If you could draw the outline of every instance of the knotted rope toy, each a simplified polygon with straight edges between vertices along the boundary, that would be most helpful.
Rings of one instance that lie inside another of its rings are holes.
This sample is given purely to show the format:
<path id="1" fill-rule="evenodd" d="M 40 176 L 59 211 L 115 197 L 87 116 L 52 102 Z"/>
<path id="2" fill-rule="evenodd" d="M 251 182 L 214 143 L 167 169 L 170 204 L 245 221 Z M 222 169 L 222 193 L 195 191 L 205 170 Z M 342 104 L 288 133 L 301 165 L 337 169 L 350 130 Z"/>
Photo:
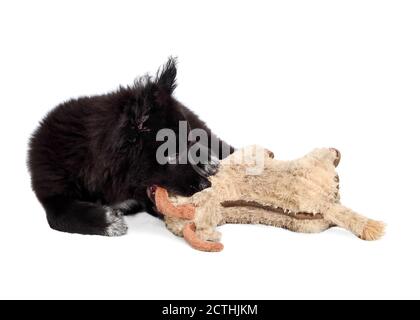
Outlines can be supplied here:
<path id="1" fill-rule="evenodd" d="M 222 251 L 224 245 L 220 243 L 221 234 L 216 230 L 217 226 L 229 223 L 244 224 L 262 224 L 284 228 L 295 232 L 316 233 L 337 226 L 348 230 L 363 240 L 377 240 L 383 235 L 385 226 L 382 222 L 369 219 L 340 204 L 339 179 L 335 169 L 342 158 L 338 150 L 331 148 L 316 149 L 300 159 L 289 161 L 276 160 L 271 152 L 258 146 L 250 146 L 239 150 L 221 161 L 218 173 L 210 178 L 213 186 L 189 197 L 182 197 L 168 194 L 166 190 L 160 187 L 153 187 L 152 197 L 159 212 L 163 214 L 167 228 L 176 235 L 181 236 L 195 249 L 214 252 Z"/>

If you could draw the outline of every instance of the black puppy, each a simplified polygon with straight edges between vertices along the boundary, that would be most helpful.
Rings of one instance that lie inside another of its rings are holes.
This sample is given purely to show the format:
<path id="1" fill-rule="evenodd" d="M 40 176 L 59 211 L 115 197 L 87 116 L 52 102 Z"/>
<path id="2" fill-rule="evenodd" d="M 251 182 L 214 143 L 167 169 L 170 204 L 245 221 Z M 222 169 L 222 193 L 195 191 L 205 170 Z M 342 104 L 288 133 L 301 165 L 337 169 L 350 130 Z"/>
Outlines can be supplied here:
<path id="1" fill-rule="evenodd" d="M 180 121 L 186 121 L 189 131 L 201 127 L 208 135 L 208 142 L 215 139 L 219 150 L 216 157 L 220 159 L 234 151 L 234 149 L 215 137 L 203 122 L 192 112 L 172 97 L 176 84 L 176 61 L 171 57 L 154 78 L 146 75 L 129 87 L 121 87 L 116 91 L 105 95 L 81 98 L 68 101 L 56 107 L 44 118 L 30 140 L 28 166 L 31 174 L 33 191 L 46 210 L 48 223 L 53 229 L 74 233 L 118 236 L 126 233 L 127 227 L 122 216 L 128 214 L 144 211 L 155 214 L 153 202 L 150 200 L 154 185 L 160 185 L 177 194 L 188 196 L 210 186 L 207 176 L 216 173 L 217 163 L 211 161 L 195 164 L 159 164 L 156 153 L 162 142 L 157 141 L 156 136 L 160 129 L 170 129 L 177 134 Z M 222 154 L 221 150 L 228 149 L 228 153 Z M 193 146 L 194 142 L 188 142 L 188 147 Z"/>

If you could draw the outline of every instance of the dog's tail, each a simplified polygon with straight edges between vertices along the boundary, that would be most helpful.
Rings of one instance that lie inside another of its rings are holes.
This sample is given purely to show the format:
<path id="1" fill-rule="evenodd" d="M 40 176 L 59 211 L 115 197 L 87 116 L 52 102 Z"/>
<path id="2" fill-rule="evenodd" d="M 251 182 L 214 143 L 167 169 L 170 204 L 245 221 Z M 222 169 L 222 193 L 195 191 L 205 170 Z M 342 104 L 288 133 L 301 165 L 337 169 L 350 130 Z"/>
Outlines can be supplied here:
<path id="1" fill-rule="evenodd" d="M 324 218 L 330 222 L 338 226 L 346 229 L 350 231 L 361 239 L 370 241 L 379 239 L 383 236 L 385 228 L 385 224 L 382 222 L 373 220 L 359 214 L 350 209 L 338 204 L 329 206 L 324 214 Z"/>

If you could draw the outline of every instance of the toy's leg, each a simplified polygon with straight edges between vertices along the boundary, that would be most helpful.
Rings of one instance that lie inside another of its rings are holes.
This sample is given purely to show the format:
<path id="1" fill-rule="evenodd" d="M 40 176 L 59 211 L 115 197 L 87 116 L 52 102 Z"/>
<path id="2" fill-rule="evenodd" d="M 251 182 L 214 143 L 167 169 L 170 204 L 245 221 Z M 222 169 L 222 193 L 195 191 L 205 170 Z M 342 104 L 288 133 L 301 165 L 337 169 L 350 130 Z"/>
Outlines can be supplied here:
<path id="1" fill-rule="evenodd" d="M 159 212 L 166 216 L 183 219 L 190 220 L 194 219 L 195 210 L 194 206 L 189 204 L 177 206 L 175 206 L 170 202 L 168 193 L 166 189 L 160 187 L 156 187 L 155 191 L 155 199 L 157 208 Z"/>
<path id="2" fill-rule="evenodd" d="M 193 248 L 201 251 L 212 252 L 219 252 L 223 250 L 223 244 L 219 242 L 213 242 L 201 240 L 197 235 L 196 232 L 196 228 L 195 224 L 191 222 L 191 223 L 186 224 L 183 230 L 183 234 L 184 238 Z"/>
<path id="3" fill-rule="evenodd" d="M 334 224 L 338 226 L 346 229 L 350 231 L 360 238 L 364 240 L 377 240 L 384 234 L 385 224 L 379 221 L 372 220 L 365 217 L 341 205 L 338 204 L 336 205 L 329 206 L 324 214 L 324 218 Z"/>

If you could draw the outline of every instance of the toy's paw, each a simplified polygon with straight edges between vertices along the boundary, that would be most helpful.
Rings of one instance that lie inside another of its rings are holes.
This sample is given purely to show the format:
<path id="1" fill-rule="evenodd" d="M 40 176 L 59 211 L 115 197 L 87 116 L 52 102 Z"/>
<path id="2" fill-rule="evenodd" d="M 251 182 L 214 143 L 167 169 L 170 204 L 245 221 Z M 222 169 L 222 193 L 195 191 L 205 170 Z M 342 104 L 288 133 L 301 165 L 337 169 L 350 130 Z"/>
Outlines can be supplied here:
<path id="1" fill-rule="evenodd" d="M 383 236 L 385 228 L 385 224 L 383 222 L 372 220 L 368 220 L 364 228 L 361 236 L 359 237 L 363 240 L 371 241 L 376 240 L 377 240 Z"/>
<path id="2" fill-rule="evenodd" d="M 221 239 L 221 234 L 219 231 L 213 230 L 211 231 L 197 230 L 196 233 L 199 238 L 208 241 L 215 242 L 219 242 Z"/>
<path id="3" fill-rule="evenodd" d="M 212 252 L 218 252 L 222 251 L 224 247 L 222 243 L 218 242 L 205 241 L 200 239 L 197 235 L 196 232 L 196 228 L 194 223 L 189 223 L 187 224 L 186 224 L 183 230 L 183 234 L 184 238 L 193 248 L 201 251 Z"/>
<path id="4" fill-rule="evenodd" d="M 334 157 L 335 157 L 333 162 L 335 167 L 337 167 L 339 164 L 341 160 L 341 154 L 339 150 L 334 148 L 330 148 L 329 150 L 334 153 Z"/>
<path id="5" fill-rule="evenodd" d="M 128 228 L 126 222 L 125 222 L 123 217 L 123 213 L 121 210 L 108 207 L 106 213 L 106 221 L 108 225 L 105 231 L 105 235 L 108 236 L 121 236 L 127 233 Z"/>

